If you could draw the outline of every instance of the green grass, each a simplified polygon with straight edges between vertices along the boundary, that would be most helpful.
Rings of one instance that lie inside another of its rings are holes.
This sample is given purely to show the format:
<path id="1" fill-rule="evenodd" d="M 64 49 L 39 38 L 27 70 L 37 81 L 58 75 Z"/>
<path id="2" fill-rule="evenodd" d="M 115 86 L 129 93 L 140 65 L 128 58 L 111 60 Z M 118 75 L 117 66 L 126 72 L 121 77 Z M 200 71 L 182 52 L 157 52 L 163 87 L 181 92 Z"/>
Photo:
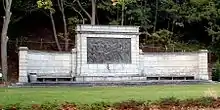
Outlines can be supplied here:
<path id="1" fill-rule="evenodd" d="M 195 98 L 199 97 L 204 96 L 204 91 L 207 91 L 209 87 L 216 91 L 220 96 L 220 84 L 216 84 L 214 85 L 192 85 L 188 86 L 178 85 L 174 86 L 170 85 L 162 86 L 155 86 L 133 87 L 69 87 L 37 88 L 0 88 L 0 105 L 9 104 L 21 103 L 22 104 L 40 104 L 46 102 L 53 102 L 55 101 L 62 102 L 66 101 L 80 103 L 87 103 L 87 104 L 104 101 L 107 102 L 115 102 L 132 99 L 148 101 L 146 100 L 156 100 L 160 98 L 169 97 L 173 96 L 182 99 L 191 98 Z"/>

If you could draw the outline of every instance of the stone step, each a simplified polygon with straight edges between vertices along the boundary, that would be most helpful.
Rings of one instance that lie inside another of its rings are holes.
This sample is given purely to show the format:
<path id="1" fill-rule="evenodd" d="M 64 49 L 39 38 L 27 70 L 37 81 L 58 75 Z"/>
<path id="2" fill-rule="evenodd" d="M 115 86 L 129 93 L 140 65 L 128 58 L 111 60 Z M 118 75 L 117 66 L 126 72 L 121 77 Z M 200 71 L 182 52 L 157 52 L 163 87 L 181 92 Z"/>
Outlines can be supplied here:
<path id="1" fill-rule="evenodd" d="M 140 86 L 157 85 L 184 85 L 201 84 L 213 84 L 217 83 L 209 80 L 199 80 L 177 81 L 164 80 L 162 81 L 115 81 L 109 82 L 111 81 L 105 82 L 101 81 L 101 82 L 69 82 L 52 82 L 38 83 L 40 82 L 32 83 L 19 83 L 11 85 L 10 87 L 48 87 L 53 86 L 51 87 L 58 86 L 90 86 Z"/>

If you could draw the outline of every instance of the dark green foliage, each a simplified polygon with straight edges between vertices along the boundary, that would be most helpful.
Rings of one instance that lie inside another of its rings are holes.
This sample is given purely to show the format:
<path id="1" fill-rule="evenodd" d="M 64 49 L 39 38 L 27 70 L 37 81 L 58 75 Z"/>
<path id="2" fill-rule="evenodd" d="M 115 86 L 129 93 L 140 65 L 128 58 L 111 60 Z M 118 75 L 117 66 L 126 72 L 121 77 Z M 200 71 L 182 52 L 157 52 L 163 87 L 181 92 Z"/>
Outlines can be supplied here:
<path id="1" fill-rule="evenodd" d="M 124 25 L 136 25 L 141 26 L 143 32 L 147 32 L 149 34 L 143 35 L 145 37 L 140 37 L 144 45 L 153 45 L 157 47 L 165 48 L 166 51 L 195 51 L 204 47 L 210 47 L 210 50 L 215 50 L 216 54 L 220 49 L 218 49 L 220 46 L 214 46 L 214 44 L 218 44 L 220 40 L 220 29 L 219 25 L 220 21 L 220 2 L 217 0 L 185 0 L 178 2 L 175 0 L 158 0 L 158 8 L 156 8 L 156 0 L 130 0 L 133 2 L 126 3 L 124 15 Z M 34 35 L 35 31 L 32 27 L 45 28 L 51 29 L 51 24 L 45 10 L 37 8 L 37 3 L 33 0 L 17 0 L 13 3 L 12 10 L 13 14 L 8 35 L 10 38 L 22 36 L 30 36 Z M 97 0 L 97 24 L 107 24 L 120 25 L 121 21 L 122 12 L 121 5 L 113 6 L 111 0 Z M 65 8 L 66 20 L 68 23 L 68 28 L 70 37 L 70 40 L 74 41 L 74 34 L 75 36 L 74 28 L 76 24 L 81 24 L 84 18 L 86 24 L 91 24 L 88 16 L 80 7 L 77 3 L 70 0 L 65 0 Z M 62 18 L 56 2 L 53 2 L 52 7 L 55 11 L 54 17 L 57 27 L 62 27 Z M 82 0 L 80 2 L 83 8 L 91 15 L 91 0 Z M 160 35 L 160 37 L 155 37 L 154 34 L 162 31 L 160 30 L 166 31 L 171 33 L 171 35 L 167 36 Z M 156 32 L 153 31 L 155 26 L 154 27 L 155 18 L 157 18 Z M 157 45 L 159 40 L 166 44 L 161 45 Z M 50 35 L 42 34 L 46 36 L 39 36 L 46 39 Z M 58 29 L 57 33 L 62 33 L 63 30 Z M 193 40 L 197 43 L 188 43 Z M 157 11 L 157 17 L 156 17 L 155 11 Z M 32 40 L 29 37 L 28 40 Z M 32 31 L 26 30 L 28 29 Z"/>
<path id="2" fill-rule="evenodd" d="M 117 108 L 115 109 L 123 110 L 128 108 L 132 108 L 136 110 L 137 109 L 146 104 L 144 103 L 146 102 L 142 101 L 128 100 L 129 101 L 125 101 L 118 103 L 113 104 L 113 107 Z"/>
<path id="3" fill-rule="evenodd" d="M 213 71 L 212 76 L 212 80 L 215 81 L 220 81 L 220 63 L 218 62 L 217 62 Z"/>
<path id="4" fill-rule="evenodd" d="M 170 109 L 174 107 L 176 108 L 175 110 L 179 108 L 185 109 L 188 108 L 220 108 L 219 101 L 220 103 L 220 98 L 216 99 L 215 99 L 211 97 L 203 97 L 195 99 L 189 99 L 181 100 L 174 98 L 176 97 L 171 97 L 169 98 L 162 98 L 159 100 L 152 103 L 147 102 L 143 101 L 137 101 L 133 100 L 123 101 L 119 103 L 111 104 L 103 102 L 90 104 L 81 104 L 69 103 L 67 102 L 62 104 L 54 103 L 45 103 L 41 105 L 29 105 L 23 106 L 19 104 L 10 105 L 6 105 L 2 108 L 5 110 L 148 110 L 154 108 Z"/>
<path id="5" fill-rule="evenodd" d="M 177 106 L 180 105 L 180 100 L 174 97 L 169 97 L 171 98 L 161 98 L 160 100 L 156 101 L 156 104 L 161 105 L 170 105 L 175 106 L 173 105 Z"/>
<path id="6" fill-rule="evenodd" d="M 23 110 L 24 106 L 23 108 L 22 105 L 18 103 L 16 104 L 11 104 L 3 107 L 3 110 Z"/>
<path id="7" fill-rule="evenodd" d="M 212 48 L 212 44 L 219 41 L 219 29 L 220 31 L 219 25 L 220 15 L 219 11 L 220 3 L 218 0 L 184 0 L 181 2 L 177 2 L 174 0 L 158 0 L 158 8 L 157 10 L 155 0 L 129 0 L 133 2 L 126 3 L 125 12 L 125 17 L 124 25 L 137 25 L 142 27 L 144 32 L 148 32 L 152 37 L 154 33 L 152 30 L 154 29 L 155 11 L 157 11 L 157 20 L 156 31 L 165 30 L 170 32 L 173 34 L 168 37 L 176 40 L 167 43 L 169 45 L 173 45 L 173 42 L 177 43 L 175 49 L 190 51 L 192 46 L 188 46 L 188 42 L 191 40 L 197 40 L 196 46 L 207 45 L 204 47 L 211 46 Z M 46 27 L 45 25 L 51 26 L 51 24 L 48 20 L 48 17 L 42 9 L 37 8 L 37 4 L 35 0 L 16 0 L 13 4 L 12 10 L 13 14 L 11 22 L 12 22 L 11 27 L 9 30 L 9 37 L 13 37 L 13 36 L 13 32 L 17 34 L 14 37 L 23 36 L 34 33 L 34 30 L 29 32 L 26 28 L 37 27 L 32 25 L 43 24 L 38 27 Z M 121 15 L 122 11 L 120 5 L 113 6 L 111 0 L 97 0 L 97 20 L 96 20 L 98 24 L 115 24 L 120 25 L 121 19 Z M 82 17 L 84 18 L 86 25 L 90 22 L 87 14 L 81 9 L 77 3 L 70 0 L 65 0 L 65 8 L 66 20 L 68 23 L 68 29 L 73 30 L 74 26 L 79 23 L 82 23 Z M 59 11 L 56 2 L 53 2 L 52 7 L 55 11 L 54 17 L 57 27 L 62 26 L 62 19 Z M 91 15 L 91 2 L 88 0 L 82 0 L 80 2 L 83 8 Z M 154 39 L 146 40 L 146 38 L 151 36 L 140 38 L 152 43 L 143 43 L 147 45 L 154 44 Z M 74 38 L 74 32 L 70 32 L 71 40 L 75 39 Z M 173 46 L 167 46 L 168 50 L 172 50 Z M 30 25 L 33 27 L 29 27 L 29 23 L 37 23 Z M 160 40 L 165 40 L 162 36 Z M 15 31 L 18 31 L 19 26 L 19 34 Z M 63 32 L 59 30 L 58 33 Z M 163 45 L 159 45 L 159 46 L 163 47 Z M 219 48 L 218 46 L 213 48 Z"/>
<path id="8" fill-rule="evenodd" d="M 200 97 L 202 98 L 194 99 L 187 99 L 182 101 L 182 103 L 186 106 L 191 106 L 189 107 L 193 106 L 206 107 L 211 107 L 213 103 L 215 100 L 214 98 L 210 97 Z"/>
<path id="9" fill-rule="evenodd" d="M 219 0 L 132 0 L 133 2 L 126 4 L 124 14 L 124 25 L 134 25 L 141 26 L 142 35 L 140 35 L 140 42 L 142 46 L 159 48 L 163 51 L 197 51 L 200 49 L 207 49 L 218 56 L 220 55 L 220 4 Z M 18 47 L 22 46 L 26 46 L 32 49 L 38 49 L 57 50 L 56 44 L 49 44 L 43 43 L 42 48 L 40 44 L 24 42 L 23 38 L 28 39 L 24 41 L 38 42 L 42 40 L 44 42 L 53 42 L 51 23 L 47 10 L 44 10 L 37 7 L 36 0 L 14 0 L 12 6 L 12 17 L 8 31 L 9 41 L 8 49 L 11 53 L 9 53 L 9 64 L 17 60 L 17 56 L 16 52 Z M 97 10 L 96 17 L 97 25 L 121 25 L 122 12 L 121 5 L 113 6 L 111 0 L 97 0 Z M 75 28 L 76 24 L 81 24 L 85 21 L 85 24 L 90 24 L 90 18 L 80 7 L 75 0 L 64 0 L 65 2 L 64 6 L 69 35 L 70 44 L 74 44 Z M 60 42 L 63 43 L 63 35 L 58 33 L 63 33 L 63 25 L 63 21 L 57 3 L 53 1 L 53 4 L 48 4 L 55 10 L 54 17 Z M 91 0 L 80 0 L 82 7 L 91 15 Z M 17 66 L 9 66 L 9 73 L 17 72 Z M 214 80 L 218 80 L 219 70 L 216 70 L 213 74 Z M 0 16 L 4 16 L 4 8 L 0 6 Z M 156 8 L 156 1 L 158 1 L 158 8 Z M 2 27 L 2 19 L 0 22 L 0 27 Z M 0 0 L 0 5 L 3 2 Z M 16 55 L 11 55 L 13 53 Z"/>
<path id="10" fill-rule="evenodd" d="M 51 103 L 47 102 L 47 103 L 42 104 L 40 107 L 41 110 L 57 110 L 59 108 L 59 104 L 55 103 Z"/>
<path id="11" fill-rule="evenodd" d="M 214 98 L 210 97 L 202 97 L 196 100 L 198 101 L 200 106 L 209 107 L 210 107 L 215 100 Z"/>
<path id="12" fill-rule="evenodd" d="M 94 103 L 90 105 L 86 104 L 79 106 L 79 109 L 82 110 L 104 110 L 109 107 L 111 106 L 109 104 L 104 102 L 99 102 L 101 103 Z"/>

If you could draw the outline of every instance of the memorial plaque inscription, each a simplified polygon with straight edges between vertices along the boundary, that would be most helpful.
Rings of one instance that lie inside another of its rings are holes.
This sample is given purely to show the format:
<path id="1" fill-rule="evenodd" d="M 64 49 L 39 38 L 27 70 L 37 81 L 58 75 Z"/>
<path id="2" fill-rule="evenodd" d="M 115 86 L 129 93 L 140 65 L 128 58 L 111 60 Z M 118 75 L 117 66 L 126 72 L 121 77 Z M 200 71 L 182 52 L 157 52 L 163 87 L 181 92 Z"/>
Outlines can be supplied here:
<path id="1" fill-rule="evenodd" d="M 126 64 L 131 63 L 131 39 L 129 38 L 100 38 L 88 37 L 87 40 L 87 63 L 90 64 L 115 64 L 124 63 Z"/>

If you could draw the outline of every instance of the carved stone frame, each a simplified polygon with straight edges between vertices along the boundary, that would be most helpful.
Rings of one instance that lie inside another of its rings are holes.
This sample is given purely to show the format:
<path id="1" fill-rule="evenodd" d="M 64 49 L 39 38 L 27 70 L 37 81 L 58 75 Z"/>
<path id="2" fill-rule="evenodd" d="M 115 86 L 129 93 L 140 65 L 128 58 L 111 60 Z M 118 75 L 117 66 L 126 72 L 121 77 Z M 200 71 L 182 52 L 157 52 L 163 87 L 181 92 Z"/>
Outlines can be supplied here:
<path id="1" fill-rule="evenodd" d="M 139 68 L 138 70 L 139 64 L 139 27 L 129 26 L 102 26 L 82 25 L 78 25 L 77 28 L 76 44 L 77 54 L 77 75 L 80 76 L 120 76 L 135 75 L 139 74 Z M 87 61 L 87 40 L 88 36 L 90 38 L 127 38 L 131 39 L 131 63 L 129 64 L 122 64 L 124 63 L 118 64 L 113 64 L 109 63 L 103 64 L 88 64 Z"/>

